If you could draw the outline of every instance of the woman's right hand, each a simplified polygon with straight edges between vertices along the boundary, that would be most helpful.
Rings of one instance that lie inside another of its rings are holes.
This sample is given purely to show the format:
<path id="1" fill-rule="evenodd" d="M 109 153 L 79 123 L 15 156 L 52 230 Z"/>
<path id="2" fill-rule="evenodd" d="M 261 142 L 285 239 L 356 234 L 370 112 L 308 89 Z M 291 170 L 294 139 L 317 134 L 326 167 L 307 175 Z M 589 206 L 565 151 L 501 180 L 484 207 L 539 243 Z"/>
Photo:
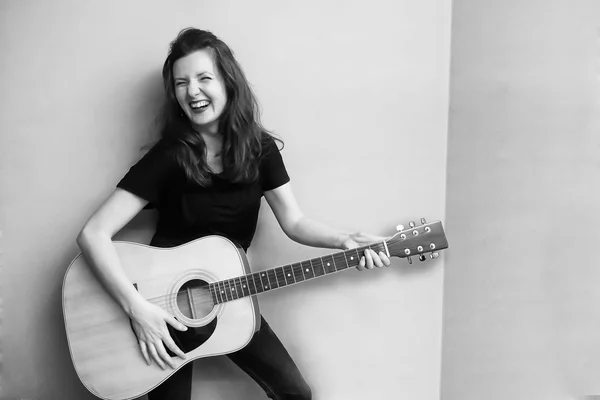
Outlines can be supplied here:
<path id="1" fill-rule="evenodd" d="M 137 337 L 142 354 L 148 365 L 150 365 L 153 358 L 164 371 L 166 362 L 173 370 L 176 366 L 165 349 L 165 345 L 175 354 L 181 358 L 186 360 L 186 357 L 182 350 L 175 344 L 171 337 L 167 328 L 167 323 L 179 331 L 186 331 L 187 327 L 181 323 L 161 308 L 145 300 L 138 303 L 132 307 L 131 312 L 132 327 Z"/>

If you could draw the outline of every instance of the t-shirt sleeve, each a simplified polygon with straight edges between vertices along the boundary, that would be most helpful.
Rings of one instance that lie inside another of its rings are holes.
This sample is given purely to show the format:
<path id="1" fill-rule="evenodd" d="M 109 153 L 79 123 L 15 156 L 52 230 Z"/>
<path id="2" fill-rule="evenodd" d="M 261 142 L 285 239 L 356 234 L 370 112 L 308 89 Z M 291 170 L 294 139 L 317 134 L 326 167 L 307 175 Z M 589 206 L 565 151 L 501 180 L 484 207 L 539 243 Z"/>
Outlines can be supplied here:
<path id="1" fill-rule="evenodd" d="M 261 172 L 262 188 L 263 192 L 275 189 L 290 181 L 290 178 L 285 167 L 281 154 L 274 139 L 268 138 L 263 146 L 263 154 L 261 158 Z"/>
<path id="2" fill-rule="evenodd" d="M 150 206 L 155 206 L 159 203 L 161 196 L 170 180 L 172 179 L 176 164 L 164 145 L 160 142 L 153 147 L 136 163 L 132 166 L 122 179 L 118 182 L 116 186 L 132 193 L 148 201 Z"/>

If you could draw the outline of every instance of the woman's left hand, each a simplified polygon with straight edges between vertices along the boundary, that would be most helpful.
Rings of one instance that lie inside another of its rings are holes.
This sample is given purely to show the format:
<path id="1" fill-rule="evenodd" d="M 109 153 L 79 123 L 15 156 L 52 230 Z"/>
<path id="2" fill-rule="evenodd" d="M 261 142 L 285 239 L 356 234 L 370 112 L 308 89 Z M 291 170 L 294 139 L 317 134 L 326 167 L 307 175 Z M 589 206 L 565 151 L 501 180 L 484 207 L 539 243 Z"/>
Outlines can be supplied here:
<path id="1" fill-rule="evenodd" d="M 360 272 L 365 269 L 371 269 L 375 266 L 379 267 L 388 266 L 391 264 L 390 260 L 384 252 L 377 253 L 370 249 L 366 249 L 363 256 L 361 258 L 357 268 Z M 355 248 L 377 242 L 383 242 L 386 238 L 359 232 L 348 235 L 347 239 L 343 241 L 342 248 L 346 250 Z"/>

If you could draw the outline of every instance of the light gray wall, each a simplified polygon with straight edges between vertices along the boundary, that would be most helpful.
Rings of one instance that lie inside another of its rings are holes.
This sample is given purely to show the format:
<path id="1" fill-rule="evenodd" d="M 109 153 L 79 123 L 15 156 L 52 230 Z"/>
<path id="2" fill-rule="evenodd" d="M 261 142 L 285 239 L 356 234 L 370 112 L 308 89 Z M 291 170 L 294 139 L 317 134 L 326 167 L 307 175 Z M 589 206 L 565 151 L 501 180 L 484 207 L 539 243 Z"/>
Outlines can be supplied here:
<path id="1" fill-rule="evenodd" d="M 450 0 L 343 2 L 312 0 L 300 2 L 260 1 L 83 2 L 79 1 L 0 1 L 0 228 L 2 232 L 2 383 L 0 396 L 69 400 L 90 398 L 77 379 L 69 358 L 63 327 L 60 298 L 63 273 L 76 253 L 75 236 L 85 220 L 140 155 L 139 147 L 147 141 L 161 97 L 160 69 L 169 43 L 181 28 L 191 25 L 213 30 L 233 48 L 257 93 L 264 110 L 264 123 L 286 140 L 284 155 L 298 199 L 307 215 L 339 228 L 391 235 L 396 224 L 423 217 L 444 220 L 450 29 Z M 411 398 L 429 400 L 439 397 L 443 259 L 411 266 L 396 259 L 393 268 L 326 278 L 319 282 L 266 294 L 260 298 L 262 310 L 314 388 L 315 399 Z M 197 363 L 194 396 L 205 399 L 265 398 L 255 384 L 223 358 Z M 305 248 L 288 240 L 277 226 L 271 213 L 264 209 L 250 257 L 255 270 L 302 260 L 330 251 Z M 151 214 L 136 219 L 118 238 L 146 241 L 151 233 Z"/>
<path id="2" fill-rule="evenodd" d="M 566 399 L 573 394 L 600 394 L 600 344 L 600 257 L 598 249 L 600 214 L 600 136 L 599 131 L 600 3 L 596 1 L 548 0 L 528 1 L 454 0 L 453 17 L 447 197 L 447 227 L 452 251 L 447 252 L 444 305 L 442 400 Z"/>

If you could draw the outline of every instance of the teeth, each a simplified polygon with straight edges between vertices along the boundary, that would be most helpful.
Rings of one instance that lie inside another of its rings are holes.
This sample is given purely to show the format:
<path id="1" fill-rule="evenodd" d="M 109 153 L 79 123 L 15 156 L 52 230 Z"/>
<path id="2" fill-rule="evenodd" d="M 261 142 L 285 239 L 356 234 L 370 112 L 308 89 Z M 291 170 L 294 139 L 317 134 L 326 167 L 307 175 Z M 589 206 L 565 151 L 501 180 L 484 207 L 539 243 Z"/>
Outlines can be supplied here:
<path id="1" fill-rule="evenodd" d="M 190 105 L 193 108 L 199 108 L 204 107 L 209 105 L 209 101 L 205 100 L 201 100 L 203 101 L 191 102 Z"/>

